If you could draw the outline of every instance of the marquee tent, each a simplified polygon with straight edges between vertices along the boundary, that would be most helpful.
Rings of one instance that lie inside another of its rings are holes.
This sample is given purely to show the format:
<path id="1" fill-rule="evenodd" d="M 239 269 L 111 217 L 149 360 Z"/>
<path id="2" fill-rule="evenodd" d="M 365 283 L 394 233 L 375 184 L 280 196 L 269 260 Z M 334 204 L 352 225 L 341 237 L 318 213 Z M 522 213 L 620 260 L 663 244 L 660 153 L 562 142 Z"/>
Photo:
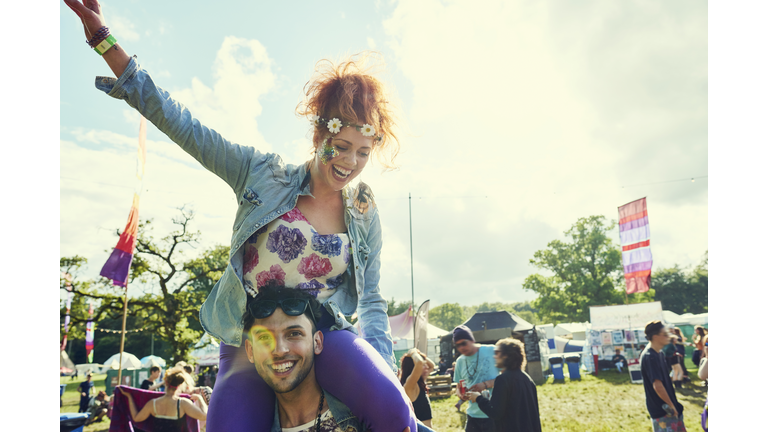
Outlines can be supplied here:
<path id="1" fill-rule="evenodd" d="M 478 343 L 489 342 L 494 343 L 499 340 L 510 336 L 514 333 L 522 333 L 532 330 L 534 326 L 518 316 L 506 311 L 493 311 L 489 312 L 477 312 L 468 320 L 462 324 L 466 326 L 472 331 L 475 339 Z"/>
<path id="2" fill-rule="evenodd" d="M 201 366 L 210 366 L 219 364 L 219 343 L 212 339 L 208 333 L 205 333 L 194 347 L 192 352 L 188 356 Z"/>
<path id="3" fill-rule="evenodd" d="M 138 369 L 142 367 L 141 360 L 140 362 L 139 358 L 132 354 L 124 351 L 122 355 L 122 369 Z M 104 369 L 114 369 L 116 370 L 120 368 L 120 355 L 121 354 L 117 353 L 104 362 Z"/>
<path id="4" fill-rule="evenodd" d="M 153 366 L 158 366 L 162 368 L 166 367 L 166 361 L 160 357 L 152 355 L 146 356 L 140 359 L 142 368 L 149 368 Z"/>

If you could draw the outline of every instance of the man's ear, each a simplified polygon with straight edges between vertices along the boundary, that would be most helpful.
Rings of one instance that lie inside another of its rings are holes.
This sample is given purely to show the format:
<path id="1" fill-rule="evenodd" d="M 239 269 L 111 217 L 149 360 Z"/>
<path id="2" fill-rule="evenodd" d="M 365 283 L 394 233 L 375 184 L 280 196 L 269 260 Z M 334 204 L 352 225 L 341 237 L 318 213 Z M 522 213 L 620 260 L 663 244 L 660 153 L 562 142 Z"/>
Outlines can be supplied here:
<path id="1" fill-rule="evenodd" d="M 322 331 L 318 331 L 313 335 L 314 353 L 315 355 L 319 355 L 322 352 L 323 348 L 323 343 L 324 339 Z"/>
<path id="2" fill-rule="evenodd" d="M 252 345 L 249 337 L 245 337 L 245 349 L 249 362 L 254 363 L 254 358 L 253 354 Z"/>

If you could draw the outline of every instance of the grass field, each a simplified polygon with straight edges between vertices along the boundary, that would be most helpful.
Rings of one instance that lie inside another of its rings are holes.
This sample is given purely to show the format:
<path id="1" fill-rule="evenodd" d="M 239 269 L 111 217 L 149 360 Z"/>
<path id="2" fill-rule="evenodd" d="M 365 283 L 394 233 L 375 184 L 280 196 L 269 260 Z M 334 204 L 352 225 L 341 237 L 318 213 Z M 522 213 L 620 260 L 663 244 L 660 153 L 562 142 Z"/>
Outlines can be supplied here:
<path id="1" fill-rule="evenodd" d="M 631 384 L 627 373 L 601 371 L 598 377 L 583 373 L 580 381 L 570 382 L 567 377 L 565 382 L 554 383 L 552 377 L 537 387 L 542 427 L 545 432 L 602 432 L 622 430 L 629 431 L 650 431 L 650 421 L 646 410 L 643 384 Z M 706 390 L 696 376 L 697 370 L 692 364 L 687 364 L 692 383 L 685 384 L 683 389 L 677 391 L 677 397 L 684 407 L 687 430 L 700 431 L 700 417 L 706 397 Z M 442 432 L 462 432 L 467 404 L 462 405 L 462 413 L 456 412 L 455 403 L 459 400 L 455 395 L 449 398 L 432 401 L 433 429 Z M 60 384 L 67 384 L 60 412 L 77 412 L 79 398 L 77 387 L 82 380 L 72 381 L 67 377 L 62 377 Z M 109 419 L 105 417 L 103 421 L 86 427 L 85 432 L 106 432 L 109 428 Z M 104 390 L 105 375 L 94 375 L 95 391 Z"/>

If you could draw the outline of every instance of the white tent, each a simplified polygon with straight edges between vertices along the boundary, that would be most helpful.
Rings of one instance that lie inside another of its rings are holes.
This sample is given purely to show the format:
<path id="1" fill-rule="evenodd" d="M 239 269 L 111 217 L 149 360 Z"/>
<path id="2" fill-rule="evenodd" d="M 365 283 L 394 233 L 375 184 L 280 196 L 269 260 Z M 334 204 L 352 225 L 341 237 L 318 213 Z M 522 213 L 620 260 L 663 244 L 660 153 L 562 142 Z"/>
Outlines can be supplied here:
<path id="1" fill-rule="evenodd" d="M 65 350 L 60 350 L 60 373 L 69 376 L 73 375 L 75 371 L 75 366 L 67 354 Z"/>
<path id="2" fill-rule="evenodd" d="M 134 355 L 127 352 L 123 352 L 122 357 L 122 369 L 140 369 L 142 366 L 141 362 L 138 357 Z M 117 353 L 104 362 L 104 367 L 108 369 L 110 368 L 115 370 L 120 369 L 120 355 L 121 354 Z"/>
<path id="3" fill-rule="evenodd" d="M 149 368 L 153 366 L 157 366 L 162 368 L 166 367 L 166 361 L 158 356 L 150 355 L 140 359 L 142 368 Z"/>
<path id="4" fill-rule="evenodd" d="M 554 335 L 561 337 L 567 335 L 572 335 L 572 340 L 586 340 L 586 323 L 561 323 L 554 327 Z"/>
<path id="5" fill-rule="evenodd" d="M 210 366 L 219 364 L 219 343 L 212 339 L 208 333 L 205 333 L 195 345 L 193 350 L 188 356 L 201 366 Z"/>
<path id="6" fill-rule="evenodd" d="M 90 372 L 95 374 L 106 373 L 103 369 L 103 365 L 99 364 L 92 363 L 90 364 L 81 364 L 75 365 L 79 376 L 83 376 Z"/>
<path id="7" fill-rule="evenodd" d="M 547 335 L 547 339 L 552 339 L 555 337 L 554 326 L 553 324 L 540 324 L 536 325 L 537 328 L 545 330 Z"/>

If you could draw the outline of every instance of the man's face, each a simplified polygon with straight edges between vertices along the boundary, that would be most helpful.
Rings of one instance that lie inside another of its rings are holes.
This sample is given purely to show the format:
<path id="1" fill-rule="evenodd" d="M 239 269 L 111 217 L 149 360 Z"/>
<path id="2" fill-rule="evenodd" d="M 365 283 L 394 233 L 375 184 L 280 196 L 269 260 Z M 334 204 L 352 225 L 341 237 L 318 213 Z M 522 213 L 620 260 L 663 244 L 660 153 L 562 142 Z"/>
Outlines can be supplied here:
<path id="1" fill-rule="evenodd" d="M 258 373 L 276 393 L 285 393 L 296 389 L 312 371 L 315 355 L 320 354 L 323 340 L 321 332 L 312 333 L 312 323 L 306 315 L 290 316 L 284 313 L 282 309 L 278 307 L 270 317 L 263 319 L 256 319 L 249 332 L 249 336 L 245 343 L 247 355 L 250 362 L 254 364 Z"/>
<path id="2" fill-rule="evenodd" d="M 456 348 L 459 352 L 461 354 L 466 356 L 473 355 L 475 351 L 474 346 L 474 342 L 467 340 L 460 340 L 455 343 Z"/>
<path id="3" fill-rule="evenodd" d="M 160 373 L 160 371 L 158 370 L 153 372 L 152 372 L 150 376 L 150 379 L 154 381 L 155 380 L 159 377 Z"/>
<path id="4" fill-rule="evenodd" d="M 665 328 L 658 333 L 652 337 L 653 341 L 659 344 L 665 345 L 669 344 L 670 340 L 670 335 L 669 331 Z"/>

